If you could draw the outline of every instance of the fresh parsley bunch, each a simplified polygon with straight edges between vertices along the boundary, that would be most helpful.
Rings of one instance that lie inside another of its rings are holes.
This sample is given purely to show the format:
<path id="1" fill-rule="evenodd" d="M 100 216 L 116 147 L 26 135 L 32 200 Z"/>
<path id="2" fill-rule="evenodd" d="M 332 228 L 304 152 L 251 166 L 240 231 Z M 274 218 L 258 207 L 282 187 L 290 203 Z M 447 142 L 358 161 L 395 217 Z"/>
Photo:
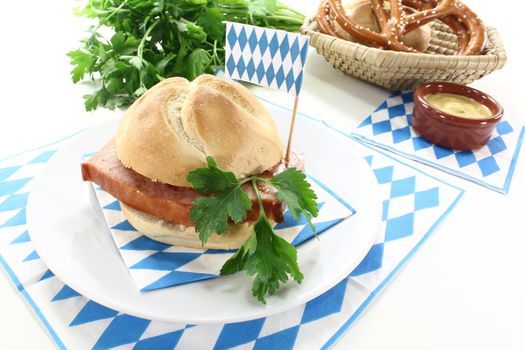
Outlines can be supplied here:
<path id="1" fill-rule="evenodd" d="M 240 223 L 246 218 L 248 212 L 252 207 L 252 203 L 242 186 L 247 183 L 253 187 L 258 201 L 259 214 L 251 234 L 240 249 L 221 267 L 220 275 L 229 275 L 244 270 L 249 275 L 255 277 L 252 288 L 252 295 L 265 304 L 265 294 L 274 294 L 279 288 L 280 284 L 288 282 L 288 276 L 292 277 L 296 282 L 301 283 L 304 277 L 299 268 L 297 261 L 297 252 L 295 247 L 276 234 L 266 215 L 257 182 L 263 182 L 274 187 L 277 191 L 277 198 L 286 203 L 293 216 L 297 219 L 303 214 L 315 233 L 311 218 L 317 216 L 318 210 L 316 201 L 317 197 L 306 180 L 304 174 L 295 168 L 290 168 L 272 178 L 267 178 L 255 175 L 238 180 L 232 172 L 226 172 L 219 168 L 212 157 L 207 157 L 207 168 L 199 168 L 189 173 L 187 179 L 195 190 L 208 196 L 197 198 L 190 210 L 190 218 L 196 225 L 196 229 L 203 244 L 207 241 L 212 233 L 222 234 L 226 229 L 229 222 Z"/>
<path id="2" fill-rule="evenodd" d="M 192 80 L 202 73 L 213 73 L 216 68 L 224 65 L 225 27 L 224 21 L 240 22 L 292 31 L 298 31 L 304 19 L 303 15 L 290 9 L 276 0 L 88 0 L 85 7 L 78 10 L 78 14 L 98 20 L 98 24 L 89 28 L 90 35 L 83 40 L 79 49 L 67 53 L 74 67 L 71 73 L 73 82 L 77 83 L 86 77 L 100 83 L 99 89 L 94 93 L 84 96 L 86 110 L 92 110 L 100 106 L 110 108 L 127 106 L 140 96 L 149 88 L 166 77 L 179 76 Z M 101 33 L 109 30 L 113 35 L 107 39 Z"/>

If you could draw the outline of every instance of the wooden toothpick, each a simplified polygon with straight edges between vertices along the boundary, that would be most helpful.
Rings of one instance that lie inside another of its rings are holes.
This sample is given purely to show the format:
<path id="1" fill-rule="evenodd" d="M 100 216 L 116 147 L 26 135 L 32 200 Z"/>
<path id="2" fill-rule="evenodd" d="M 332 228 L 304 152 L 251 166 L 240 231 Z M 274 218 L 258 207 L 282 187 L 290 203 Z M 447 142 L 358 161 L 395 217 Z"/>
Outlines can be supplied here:
<path id="1" fill-rule="evenodd" d="M 296 116 L 298 104 L 298 96 L 295 96 L 290 126 L 285 157 L 285 162 L 288 163 L 290 159 L 291 148 L 291 144 Z"/>

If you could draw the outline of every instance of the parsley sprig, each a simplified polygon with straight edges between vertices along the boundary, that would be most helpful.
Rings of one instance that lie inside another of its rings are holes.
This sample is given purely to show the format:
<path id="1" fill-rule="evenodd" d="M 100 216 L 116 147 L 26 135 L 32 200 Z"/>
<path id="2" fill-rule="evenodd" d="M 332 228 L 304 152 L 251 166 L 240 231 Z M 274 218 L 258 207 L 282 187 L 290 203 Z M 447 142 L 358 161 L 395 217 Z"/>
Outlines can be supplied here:
<path id="1" fill-rule="evenodd" d="M 191 80 L 203 73 L 213 73 L 217 67 L 224 66 L 225 26 L 224 21 L 240 22 L 298 32 L 304 20 L 304 16 L 276 0 L 88 0 L 85 6 L 77 10 L 77 14 L 93 19 L 97 22 L 89 28 L 88 37 L 82 41 L 79 48 L 68 53 L 73 67 L 71 74 L 74 84 L 87 78 L 100 84 L 97 91 L 84 96 L 86 110 L 92 110 L 100 106 L 108 108 L 127 106 L 140 96 L 149 88 L 165 78 L 173 76 L 181 76 Z"/>
<path id="2" fill-rule="evenodd" d="M 295 168 L 290 168 L 271 178 L 254 175 L 238 180 L 232 172 L 226 172 L 218 167 L 217 162 L 211 157 L 207 157 L 207 168 L 199 168 L 189 173 L 187 179 L 196 191 L 207 195 L 194 200 L 190 213 L 190 220 L 194 222 L 202 244 L 206 243 L 212 233 L 222 234 L 226 229 L 229 222 L 238 223 L 245 221 L 248 211 L 252 209 L 252 203 L 248 195 L 243 189 L 243 185 L 248 183 L 252 186 L 258 201 L 259 213 L 251 234 L 241 247 L 221 268 L 220 275 L 230 275 L 244 270 L 249 276 L 255 276 L 252 288 L 252 294 L 262 303 L 266 303 L 265 296 L 274 294 L 278 289 L 281 283 L 286 283 L 290 277 L 300 284 L 304 277 L 297 263 L 297 253 L 296 248 L 276 234 L 265 212 L 259 188 L 257 183 L 263 182 L 274 187 L 277 191 L 277 198 L 287 204 L 290 211 L 296 220 L 303 214 L 315 233 L 315 228 L 310 220 L 318 214 L 316 201 L 317 197 L 307 181 L 304 174 Z"/>

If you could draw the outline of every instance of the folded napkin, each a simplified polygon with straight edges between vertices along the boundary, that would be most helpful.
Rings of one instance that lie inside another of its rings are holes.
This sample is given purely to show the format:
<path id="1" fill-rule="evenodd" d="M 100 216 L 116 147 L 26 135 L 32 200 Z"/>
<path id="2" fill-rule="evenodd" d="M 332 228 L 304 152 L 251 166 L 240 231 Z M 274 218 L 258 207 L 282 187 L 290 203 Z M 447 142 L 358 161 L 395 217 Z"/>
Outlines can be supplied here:
<path id="1" fill-rule="evenodd" d="M 123 349 L 224 349 L 238 346 L 261 349 L 326 348 L 333 344 L 356 319 L 400 269 L 419 248 L 433 230 L 454 206 L 462 194 L 462 190 L 442 182 L 367 146 L 355 142 L 355 150 L 363 153 L 378 182 L 383 206 L 381 233 L 364 259 L 353 272 L 330 290 L 305 304 L 277 315 L 240 323 L 196 326 L 153 321 L 118 312 L 92 301 L 76 292 L 53 275 L 38 257 L 27 232 L 25 208 L 33 177 L 37 176 L 53 153 L 64 144 L 60 142 L 55 144 L 0 161 L 0 263 L 59 348 L 84 349 L 100 349 L 116 347 Z"/>
<path id="2" fill-rule="evenodd" d="M 515 163 L 522 143 L 525 127 L 517 126 L 505 119 L 498 124 L 488 144 L 477 151 L 458 151 L 434 145 L 420 136 L 411 126 L 411 122 L 413 107 L 413 99 L 412 92 L 395 92 L 376 108 L 370 115 L 366 117 L 350 135 L 359 140 L 388 150 L 406 157 L 429 165 L 444 171 L 479 184 L 496 191 L 504 193 L 508 191 L 513 174 Z"/>
<path id="3" fill-rule="evenodd" d="M 222 265 L 233 255 L 233 251 L 206 249 L 195 249 L 174 246 L 157 242 L 137 232 L 129 223 L 121 212 L 119 202 L 110 194 L 97 187 L 96 195 L 112 234 L 113 238 L 132 277 L 140 290 L 146 291 L 219 277 L 219 272 Z M 309 181 L 318 198 L 319 215 L 312 220 L 318 234 L 322 233 L 351 216 L 354 212 L 351 206 L 314 178 L 308 177 Z M 284 212 L 285 222 L 276 225 L 275 229 L 279 235 L 296 246 L 313 237 L 314 233 L 303 216 L 298 220 L 294 220 L 290 212 Z"/>

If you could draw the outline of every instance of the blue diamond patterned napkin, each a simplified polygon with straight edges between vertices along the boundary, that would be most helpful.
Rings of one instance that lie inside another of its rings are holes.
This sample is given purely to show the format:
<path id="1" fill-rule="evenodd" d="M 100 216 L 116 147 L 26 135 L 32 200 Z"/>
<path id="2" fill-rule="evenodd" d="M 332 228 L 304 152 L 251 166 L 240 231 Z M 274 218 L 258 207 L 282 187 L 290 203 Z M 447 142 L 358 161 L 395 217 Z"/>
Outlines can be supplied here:
<path id="1" fill-rule="evenodd" d="M 357 139 L 388 150 L 414 160 L 418 161 L 479 184 L 496 191 L 506 193 L 510 185 L 518 153 L 522 143 L 525 128 L 512 125 L 510 121 L 504 120 L 498 124 L 495 131 L 487 145 L 476 151 L 458 151 L 434 145 L 423 138 L 411 127 L 413 104 L 412 92 L 395 92 L 389 97 L 358 125 L 358 127 L 350 134 Z"/>
<path id="2" fill-rule="evenodd" d="M 136 317 L 113 310 L 84 297 L 55 277 L 39 258 L 30 240 L 27 230 L 25 209 L 33 178 L 38 175 L 49 159 L 64 144 L 60 142 L 0 161 L 0 263 L 60 349 L 104 349 L 116 347 L 123 349 L 225 349 L 240 346 L 244 349 L 292 349 L 329 348 L 356 319 L 417 250 L 458 201 L 463 191 L 425 174 L 385 154 L 358 143 L 354 143 L 355 150 L 363 153 L 378 182 L 383 203 L 382 232 L 364 259 L 350 275 L 324 294 L 300 306 L 278 315 L 240 323 L 199 326 L 161 322 Z"/>
<path id="3" fill-rule="evenodd" d="M 136 231 L 125 218 L 121 212 L 119 202 L 108 193 L 98 187 L 96 194 L 117 247 L 132 277 L 140 290 L 146 291 L 219 277 L 219 272 L 222 265 L 233 255 L 233 251 L 194 249 L 174 246 L 154 241 Z M 309 177 L 309 181 L 318 197 L 319 216 L 312 220 L 318 234 L 322 233 L 351 216 L 354 212 L 351 206 L 339 197 L 335 197 L 326 186 Z M 276 225 L 275 229 L 279 235 L 296 246 L 313 237 L 314 233 L 303 217 L 298 220 L 294 220 L 290 212 L 286 210 L 284 222 Z"/>

